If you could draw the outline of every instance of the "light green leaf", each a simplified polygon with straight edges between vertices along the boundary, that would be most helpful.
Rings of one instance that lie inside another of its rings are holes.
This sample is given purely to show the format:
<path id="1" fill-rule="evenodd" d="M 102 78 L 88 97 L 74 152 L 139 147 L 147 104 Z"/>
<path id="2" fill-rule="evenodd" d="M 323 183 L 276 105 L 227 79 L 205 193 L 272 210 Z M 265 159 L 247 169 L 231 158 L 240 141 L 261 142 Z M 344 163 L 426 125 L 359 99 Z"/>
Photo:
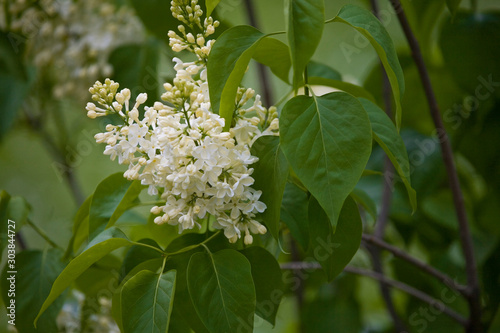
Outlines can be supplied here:
<path id="1" fill-rule="evenodd" d="M 221 0 L 207 0 L 205 1 L 206 9 L 206 17 L 208 17 L 211 15 L 213 11 L 220 1 Z"/>
<path id="2" fill-rule="evenodd" d="M 321 39 L 323 31 L 325 18 L 324 15 L 324 0 L 288 0 L 287 13 L 287 37 L 290 48 L 291 57 L 293 69 L 293 86 L 295 91 L 303 80 L 303 73 L 310 59 L 313 55 Z"/>
<path id="3" fill-rule="evenodd" d="M 281 146 L 293 170 L 300 180 L 319 202 L 335 227 L 344 199 L 349 195 L 360 178 L 370 155 L 372 142 L 371 128 L 367 113 L 357 99 L 350 95 L 342 92 L 335 92 L 319 97 L 298 96 L 287 102 L 282 111 L 280 118 Z"/>
<path id="4" fill-rule="evenodd" d="M 137 199 L 144 186 L 137 180 L 131 182 L 124 178 L 122 173 L 115 173 L 102 181 L 97 187 L 92 197 L 89 213 L 89 234 L 91 239 L 105 228 L 111 227 L 125 211 L 134 206 Z"/>
<path id="5" fill-rule="evenodd" d="M 280 267 L 273 255 L 261 247 L 254 246 L 243 250 L 240 252 L 247 258 L 251 265 L 251 271 L 256 293 L 256 314 L 270 323 L 274 326 L 277 312 L 284 292 L 284 286 Z"/>
<path id="6" fill-rule="evenodd" d="M 46 332 L 57 332 L 56 318 L 65 300 L 61 297 L 53 300 L 55 301 L 39 319 L 37 328 L 34 327 L 33 321 L 49 292 L 52 283 L 63 269 L 64 265 L 61 261 L 62 251 L 55 249 L 44 250 L 46 251 L 31 250 L 18 253 L 16 257 L 15 292 L 15 298 L 9 298 L 7 292 L 9 289 L 10 280 L 6 279 L 11 276 L 7 265 L 1 275 L 2 295 L 5 305 L 10 304 L 10 299 L 15 299 L 16 328 L 19 333 L 36 332 L 44 333 Z"/>
<path id="7" fill-rule="evenodd" d="M 2 257 L 3 251 L 9 242 L 8 243 L 9 230 L 12 237 L 18 232 L 28 219 L 28 216 L 31 211 L 31 207 L 24 198 L 18 196 L 12 197 L 6 191 L 2 190 L 0 194 L 0 257 Z M 9 222 L 10 220 L 14 222 Z"/>
<path id="8" fill-rule="evenodd" d="M 401 137 L 390 119 L 383 110 L 378 107 L 377 105 L 366 99 L 360 98 L 359 100 L 367 112 L 370 119 L 374 139 L 386 153 L 406 188 L 411 206 L 414 212 L 416 209 L 417 203 L 415 190 L 411 187 L 410 166 L 405 145 Z"/>
<path id="9" fill-rule="evenodd" d="M 249 262 L 242 254 L 234 250 L 227 249 L 214 253 L 201 252 L 193 254 L 189 262 L 187 277 L 189 292 L 197 313 L 210 332 L 253 332 L 254 314 L 256 303 L 256 295 Z"/>
<path id="10" fill-rule="evenodd" d="M 334 234 L 332 227 L 325 212 L 314 197 L 311 197 L 309 204 L 309 216 L 311 235 L 311 244 L 310 253 L 321 265 L 327 276 L 328 281 L 332 281 L 344 268 L 350 261 L 360 246 L 362 231 L 362 223 L 357 206 L 353 199 L 349 196 L 344 202 Z"/>
<path id="11" fill-rule="evenodd" d="M 38 319 L 41 315 L 67 287 L 86 270 L 93 264 L 102 258 L 107 254 L 121 247 L 132 245 L 135 244 L 128 239 L 119 229 L 113 227 L 104 231 L 93 239 L 82 253 L 70 262 L 61 274 L 56 279 L 51 289 L 49 294 L 35 320 L 35 324 Z"/>
<path id="12" fill-rule="evenodd" d="M 72 254 L 77 252 L 83 243 L 87 240 L 88 236 L 88 222 L 90 207 L 92 200 L 92 195 L 90 195 L 82 204 L 75 215 L 73 222 L 72 235 L 70 240 L 65 254 L 65 258 L 69 258 Z"/>
<path id="13" fill-rule="evenodd" d="M 252 155 L 258 157 L 259 161 L 253 165 L 254 171 L 252 175 L 255 181 L 253 188 L 263 191 L 260 200 L 266 204 L 267 208 L 262 214 L 264 222 L 272 235 L 278 240 L 279 234 L 280 211 L 281 203 L 288 175 L 289 165 L 280 147 L 279 137 L 275 136 L 262 136 L 254 142 L 251 148 Z"/>
<path id="14" fill-rule="evenodd" d="M 385 69 L 391 85 L 396 105 L 396 127 L 399 131 L 401 124 L 401 118 L 402 114 L 401 105 L 401 100 L 405 90 L 404 75 L 392 40 L 388 33 L 379 20 L 368 10 L 352 5 L 347 5 L 342 7 L 337 16 L 327 22 L 338 22 L 350 25 L 368 39 L 376 51 Z"/>
<path id="15" fill-rule="evenodd" d="M 307 250 L 309 246 L 309 227 L 307 206 L 308 202 L 308 198 L 307 193 L 292 183 L 287 183 L 284 191 L 280 215 L 281 219 L 288 227 L 292 235 L 298 242 L 304 250 Z"/>
<path id="16" fill-rule="evenodd" d="M 225 131 L 230 128 L 235 107 L 235 99 L 238 86 L 246 70 L 255 49 L 258 43 L 265 35 L 256 29 L 250 26 L 236 26 L 225 31 L 217 40 L 210 53 L 207 64 L 207 72 L 209 85 L 210 99 L 214 112 L 218 112 L 220 116 L 225 119 Z"/>
<path id="17" fill-rule="evenodd" d="M 287 45 L 277 39 L 271 38 L 264 38 L 259 43 L 255 50 L 254 49 L 253 59 L 262 64 L 268 66 L 275 75 L 284 82 L 289 83 L 289 74 L 291 67 L 290 51 Z"/>
<path id="18" fill-rule="evenodd" d="M 121 292 L 121 300 L 123 332 L 156 332 L 160 333 L 167 332 L 171 314 L 176 281 L 176 271 L 172 270 L 165 273 L 156 274 L 148 270 L 143 270 L 130 279 L 125 283 Z"/>

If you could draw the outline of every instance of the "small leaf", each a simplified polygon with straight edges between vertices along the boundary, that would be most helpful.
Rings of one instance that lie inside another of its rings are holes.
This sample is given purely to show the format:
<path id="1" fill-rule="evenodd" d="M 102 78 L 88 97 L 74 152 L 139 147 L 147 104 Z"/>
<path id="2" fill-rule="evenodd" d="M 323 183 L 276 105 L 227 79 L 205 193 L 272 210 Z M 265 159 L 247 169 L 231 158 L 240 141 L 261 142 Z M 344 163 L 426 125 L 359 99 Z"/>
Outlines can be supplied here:
<path id="1" fill-rule="evenodd" d="M 391 85 L 396 105 L 396 127 L 399 131 L 401 124 L 401 117 L 402 113 L 401 106 L 401 100 L 404 93 L 405 87 L 403 71 L 399 62 L 393 42 L 387 31 L 381 23 L 372 13 L 365 9 L 352 5 L 347 5 L 342 7 L 337 16 L 328 22 L 340 22 L 351 26 L 367 38 L 376 51 L 385 69 Z"/>
<path id="2" fill-rule="evenodd" d="M 273 255 L 261 247 L 254 246 L 243 250 L 240 252 L 247 258 L 250 263 L 252 276 L 254 283 L 256 295 L 256 314 L 270 323 L 274 326 L 277 312 L 284 292 L 284 286 L 280 267 Z"/>
<path id="3" fill-rule="evenodd" d="M 187 277 L 189 292 L 197 313 L 210 332 L 252 332 L 253 328 L 256 299 L 255 288 L 252 278 L 250 262 L 239 252 L 227 249 L 214 253 L 201 252 L 193 254 L 189 262 Z"/>
<path id="4" fill-rule="evenodd" d="M 359 101 L 350 95 L 342 92 L 335 92 L 319 97 L 298 96 L 287 102 L 282 111 L 280 118 L 281 146 L 293 170 L 301 181 L 318 201 L 326 212 L 334 227 L 345 198 L 349 195 L 360 178 L 368 160 L 371 150 L 372 139 L 369 118 Z"/>
<path id="5" fill-rule="evenodd" d="M 263 191 L 260 200 L 266 204 L 267 208 L 262 214 L 264 222 L 272 235 L 277 239 L 279 235 L 280 210 L 283 194 L 287 180 L 289 167 L 286 158 L 280 148 L 279 137 L 275 136 L 262 136 L 254 142 L 251 148 L 252 155 L 258 157 L 259 161 L 253 165 L 254 171 L 252 175 L 255 181 L 253 188 Z"/>
<path id="6" fill-rule="evenodd" d="M 307 250 L 309 246 L 309 227 L 307 206 L 308 202 L 308 198 L 307 193 L 302 190 L 292 183 L 287 183 L 284 191 L 280 215 L 281 219 L 288 227 L 292 235 L 298 242 L 304 250 Z"/>
<path id="7" fill-rule="evenodd" d="M 337 226 L 334 233 L 331 225 L 326 214 L 314 197 L 311 197 L 309 204 L 309 216 L 311 235 L 311 246 L 310 253 L 321 265 L 327 276 L 328 281 L 332 281 L 336 276 L 342 272 L 344 268 L 350 261 L 360 246 L 362 231 L 362 223 L 357 206 L 353 199 L 349 197 L 346 199 L 341 211 Z"/>
<path id="8" fill-rule="evenodd" d="M 235 106 L 235 99 L 238 86 L 246 70 L 258 42 L 266 35 L 251 26 L 236 26 L 225 31 L 217 40 L 210 53 L 207 64 L 207 73 L 209 85 L 210 100 L 214 111 L 219 113 L 219 115 L 225 119 L 225 125 L 224 130 L 228 130 L 231 126 L 232 118 Z"/>
<path id="9" fill-rule="evenodd" d="M 284 82 L 289 83 L 289 74 L 291 67 L 290 51 L 288 46 L 279 40 L 272 38 L 264 38 L 259 43 L 255 50 L 254 49 L 253 59 L 262 64 L 268 66 L 275 75 Z"/>
<path id="10" fill-rule="evenodd" d="M 167 332 L 171 314 L 176 281 L 176 271 L 172 270 L 165 273 L 156 274 L 148 270 L 143 270 L 127 281 L 124 285 L 121 294 L 123 332 Z"/>
<path id="11" fill-rule="evenodd" d="M 22 333 L 29 332 L 57 332 L 56 318 L 62 306 L 64 301 L 63 297 L 58 297 L 55 301 L 39 319 L 37 328 L 34 327 L 33 321 L 48 294 L 52 284 L 64 267 L 61 261 L 62 251 L 55 249 L 41 251 L 36 250 L 24 251 L 17 254 L 16 261 L 16 268 L 17 272 L 14 276 L 15 286 L 15 298 L 8 298 L 9 285 L 12 280 L 6 279 L 12 276 L 6 266 L 1 277 L 4 304 L 9 305 L 11 299 L 15 299 L 16 324 L 15 326 L 18 332 Z"/>
<path id="12" fill-rule="evenodd" d="M 122 214 L 133 206 L 143 188 L 138 179 L 131 182 L 124 178 L 122 173 L 115 173 L 102 181 L 97 187 L 93 195 L 89 213 L 89 238 L 91 239 L 105 228 L 111 227 Z"/>
<path id="13" fill-rule="evenodd" d="M 113 227 L 104 231 L 93 239 L 82 253 L 70 262 L 60 275 L 57 278 L 51 288 L 50 293 L 45 301 L 36 318 L 35 323 L 41 315 L 68 286 L 95 262 L 96 262 L 112 251 L 124 246 L 133 245 L 134 243 L 127 239 L 127 237 L 118 229 Z"/>
<path id="14" fill-rule="evenodd" d="M 303 80 L 303 73 L 310 59 L 313 55 L 321 39 L 323 31 L 325 18 L 324 15 L 324 0 L 289 0 L 288 4 L 287 32 L 287 37 L 290 48 L 291 57 L 293 68 L 293 86 L 295 91 Z"/>
<path id="15" fill-rule="evenodd" d="M 205 1 L 206 9 L 206 16 L 209 17 L 212 13 L 213 11 L 220 1 L 221 0 L 207 0 Z"/>
<path id="16" fill-rule="evenodd" d="M 386 153 L 406 188 L 413 211 L 416 210 L 417 203 L 415 190 L 411 187 L 410 166 L 406 149 L 404 142 L 386 113 L 375 104 L 370 101 L 363 98 L 359 99 L 370 119 L 374 139 Z"/>

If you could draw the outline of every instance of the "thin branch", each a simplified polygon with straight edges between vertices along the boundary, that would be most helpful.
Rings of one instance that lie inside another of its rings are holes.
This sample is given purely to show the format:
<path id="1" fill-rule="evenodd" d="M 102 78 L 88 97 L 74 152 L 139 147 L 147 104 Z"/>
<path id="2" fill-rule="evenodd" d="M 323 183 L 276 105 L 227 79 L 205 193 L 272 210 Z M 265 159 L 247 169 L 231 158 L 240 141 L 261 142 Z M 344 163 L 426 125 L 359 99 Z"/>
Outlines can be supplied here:
<path id="1" fill-rule="evenodd" d="M 447 306 L 440 301 L 423 292 L 412 287 L 402 282 L 388 278 L 382 274 L 369 270 L 350 266 L 346 266 L 343 272 L 354 274 L 370 277 L 387 285 L 393 287 L 402 291 L 426 303 L 449 316 L 463 326 L 467 326 L 467 321 L 463 316 Z M 288 270 L 317 269 L 321 269 L 321 266 L 315 262 L 288 262 L 280 265 L 281 269 Z"/>
<path id="2" fill-rule="evenodd" d="M 447 172 L 449 184 L 451 189 L 459 227 L 459 231 L 462 248 L 465 259 L 467 279 L 467 284 L 470 291 L 468 298 L 470 313 L 469 317 L 470 321 L 466 332 L 481 332 L 481 308 L 480 293 L 476 262 L 474 255 L 471 233 L 469 227 L 467 215 L 465 208 L 463 196 L 453 157 L 453 154 L 449 138 L 445 130 L 426 66 L 423 59 L 417 39 L 413 33 L 403 9 L 399 0 L 391 0 L 391 3 L 395 10 L 401 25 L 403 31 L 407 39 L 422 82 L 429 106 L 432 118 L 439 138 L 444 164 Z"/>
<path id="3" fill-rule="evenodd" d="M 449 287 L 461 293 L 462 295 L 467 296 L 467 287 L 459 284 L 455 282 L 452 278 L 442 272 L 420 260 L 412 256 L 399 248 L 389 244 L 373 236 L 369 235 L 363 234 L 361 239 L 366 243 L 371 244 L 380 248 L 388 251 L 394 255 L 417 267 L 423 271 L 435 277 L 440 281 Z"/>
<path id="4" fill-rule="evenodd" d="M 270 107 L 273 102 L 272 89 L 271 89 L 269 77 L 267 69 L 263 64 L 258 63 L 257 66 L 260 85 L 262 92 L 263 102 L 265 107 Z M 245 4 L 250 25 L 258 29 L 259 27 L 255 13 L 254 5 L 252 0 L 245 0 Z"/>
<path id="5" fill-rule="evenodd" d="M 37 226 L 29 219 L 27 219 L 26 223 L 39 235 L 50 245 L 55 248 L 62 249 L 62 248 L 53 241 L 50 238 L 46 233 L 46 232 L 41 229 Z"/>

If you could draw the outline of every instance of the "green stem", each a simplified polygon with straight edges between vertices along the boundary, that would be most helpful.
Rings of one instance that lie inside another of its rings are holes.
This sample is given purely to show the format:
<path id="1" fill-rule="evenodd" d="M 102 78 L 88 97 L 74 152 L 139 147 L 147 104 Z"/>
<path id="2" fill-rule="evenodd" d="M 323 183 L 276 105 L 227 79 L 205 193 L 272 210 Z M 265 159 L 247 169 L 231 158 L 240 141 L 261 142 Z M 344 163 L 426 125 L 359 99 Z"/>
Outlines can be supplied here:
<path id="1" fill-rule="evenodd" d="M 213 239 L 221 233 L 221 231 L 217 231 L 217 232 L 213 234 L 213 235 L 206 239 L 202 242 L 198 244 L 192 245 L 184 248 L 178 251 L 171 253 L 166 253 L 167 256 L 171 256 L 187 252 L 200 246 L 202 246 L 206 247 L 205 244 L 209 242 L 209 241 Z"/>
<path id="2" fill-rule="evenodd" d="M 167 253 L 162 250 L 154 246 L 148 244 L 137 242 L 131 242 L 135 245 L 146 247 L 150 248 L 162 254 L 163 255 L 164 255 Z"/>
<path id="3" fill-rule="evenodd" d="M 36 232 L 48 243 L 54 248 L 63 249 L 53 241 L 50 238 L 44 231 L 37 226 L 29 219 L 27 219 L 26 223 Z"/>

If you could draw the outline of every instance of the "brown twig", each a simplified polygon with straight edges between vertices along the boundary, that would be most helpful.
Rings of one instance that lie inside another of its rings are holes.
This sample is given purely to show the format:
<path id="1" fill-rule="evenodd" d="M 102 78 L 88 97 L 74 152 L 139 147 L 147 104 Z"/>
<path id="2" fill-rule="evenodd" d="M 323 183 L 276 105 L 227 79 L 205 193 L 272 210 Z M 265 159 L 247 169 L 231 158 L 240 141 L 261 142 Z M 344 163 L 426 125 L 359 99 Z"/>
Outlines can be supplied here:
<path id="1" fill-rule="evenodd" d="M 429 76 L 428 72 L 423 59 L 418 42 L 411 28 L 406 16 L 403 8 L 399 0 L 391 0 L 391 3 L 395 10 L 403 31 L 406 37 L 408 42 L 421 79 L 432 117 L 439 139 L 444 163 L 447 173 L 459 226 L 459 231 L 462 248 L 465 259 L 467 279 L 467 284 L 469 289 L 468 300 L 470 311 L 467 332 L 481 332 L 481 308 L 479 284 L 476 263 L 473 251 L 472 239 L 466 211 L 455 164 L 453 158 L 453 154 L 449 138 L 445 130 Z"/>
<path id="2" fill-rule="evenodd" d="M 464 326 L 467 324 L 467 320 L 463 316 L 447 306 L 440 301 L 423 292 L 412 287 L 402 282 L 391 279 L 377 272 L 365 269 L 350 266 L 346 266 L 343 272 L 365 276 L 372 278 L 391 287 L 398 289 L 426 303 L 444 313 L 459 323 Z M 296 270 L 309 269 L 321 269 L 321 266 L 315 262 L 288 262 L 280 265 L 281 269 Z"/>

